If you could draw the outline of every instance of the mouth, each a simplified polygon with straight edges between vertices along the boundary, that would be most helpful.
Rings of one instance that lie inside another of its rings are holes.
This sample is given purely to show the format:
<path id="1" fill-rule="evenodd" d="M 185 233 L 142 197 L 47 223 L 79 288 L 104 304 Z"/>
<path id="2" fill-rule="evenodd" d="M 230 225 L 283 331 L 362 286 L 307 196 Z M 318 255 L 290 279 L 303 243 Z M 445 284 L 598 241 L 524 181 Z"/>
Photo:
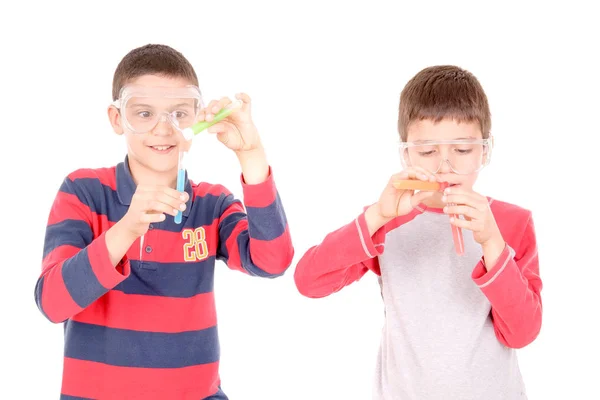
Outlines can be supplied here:
<path id="1" fill-rule="evenodd" d="M 175 147 L 174 145 L 156 145 L 152 146 L 148 146 L 151 150 L 159 154 L 167 154 L 171 152 Z"/>
<path id="2" fill-rule="evenodd" d="M 437 174 L 436 176 L 439 181 L 443 181 L 448 183 L 449 186 L 459 185 L 462 179 L 454 174 Z"/>

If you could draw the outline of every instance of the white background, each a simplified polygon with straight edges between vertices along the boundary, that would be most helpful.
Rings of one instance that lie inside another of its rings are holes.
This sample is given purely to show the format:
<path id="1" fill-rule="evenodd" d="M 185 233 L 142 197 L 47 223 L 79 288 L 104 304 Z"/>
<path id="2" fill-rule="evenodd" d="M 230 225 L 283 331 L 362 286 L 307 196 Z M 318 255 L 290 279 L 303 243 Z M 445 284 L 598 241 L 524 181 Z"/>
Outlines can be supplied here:
<path id="1" fill-rule="evenodd" d="M 165 43 L 183 52 L 197 70 L 203 92 L 208 99 L 245 91 L 254 99 L 254 114 L 286 209 L 296 250 L 295 262 L 285 276 L 274 281 L 251 278 L 218 265 L 216 292 L 221 338 L 223 388 L 231 399 L 369 399 L 383 313 L 379 290 L 373 273 L 328 299 L 305 299 L 294 289 L 293 270 L 300 256 L 330 231 L 350 221 L 368 204 L 376 200 L 389 176 L 398 170 L 396 121 L 399 94 L 405 82 L 423 67 L 436 64 L 457 64 L 478 76 L 490 100 L 496 145 L 490 167 L 482 173 L 476 190 L 532 210 L 539 242 L 544 310 L 542 333 L 534 343 L 517 353 L 530 399 L 596 399 L 599 349 L 597 332 L 599 263 L 598 255 L 599 77 L 597 15 L 573 0 L 556 7 L 541 3 L 490 6 L 480 3 L 366 2 L 264 2 L 232 1 L 179 3 L 41 2 L 4 5 L 0 24 L 2 47 L 2 200 L 4 215 L 2 224 L 1 365 L 4 371 L 0 392 L 1 399 L 57 399 L 61 387 L 63 326 L 50 324 L 36 309 L 33 289 L 40 272 L 45 226 L 50 206 L 64 176 L 77 168 L 111 166 L 121 161 L 126 153 L 123 139 L 113 134 L 106 115 L 114 69 L 128 50 L 149 43 Z M 211 137 L 198 137 L 189 166 L 192 179 L 222 183 L 241 196 L 237 159 Z"/>

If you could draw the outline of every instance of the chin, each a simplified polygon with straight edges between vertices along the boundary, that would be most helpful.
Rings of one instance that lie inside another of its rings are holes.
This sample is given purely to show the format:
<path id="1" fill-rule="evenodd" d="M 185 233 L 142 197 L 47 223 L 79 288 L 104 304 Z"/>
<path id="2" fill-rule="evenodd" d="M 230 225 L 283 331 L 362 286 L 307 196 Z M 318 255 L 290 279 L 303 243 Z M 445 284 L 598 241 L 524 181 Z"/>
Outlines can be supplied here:
<path id="1" fill-rule="evenodd" d="M 169 162 L 157 162 L 153 160 L 148 160 L 144 164 L 147 168 L 153 171 L 161 173 L 165 173 L 169 172 L 176 171 L 177 167 L 177 163 Z"/>
<path id="2" fill-rule="evenodd" d="M 156 157 L 148 156 L 150 157 L 134 157 L 137 164 L 142 166 L 146 170 L 162 174 L 172 172 L 176 172 L 177 166 L 177 158 L 173 159 L 168 158 Z"/>

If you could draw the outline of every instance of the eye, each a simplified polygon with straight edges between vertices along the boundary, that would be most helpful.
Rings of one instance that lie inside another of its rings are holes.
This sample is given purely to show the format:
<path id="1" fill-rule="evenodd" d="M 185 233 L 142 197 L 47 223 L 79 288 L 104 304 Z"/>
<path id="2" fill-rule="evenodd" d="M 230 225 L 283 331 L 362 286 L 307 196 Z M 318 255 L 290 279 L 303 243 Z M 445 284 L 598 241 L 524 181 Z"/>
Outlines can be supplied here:
<path id="1" fill-rule="evenodd" d="M 469 154 L 474 150 L 470 148 L 468 149 L 455 149 L 456 152 L 460 154 Z"/>
<path id="2" fill-rule="evenodd" d="M 435 153 L 435 150 L 429 150 L 427 151 L 422 151 L 418 152 L 419 155 L 425 157 L 425 156 L 429 156 Z"/>
<path id="3" fill-rule="evenodd" d="M 142 118 L 149 118 L 151 115 L 152 114 L 148 111 L 139 111 L 138 113 L 137 111 L 137 116 L 141 117 Z"/>
<path id="4" fill-rule="evenodd" d="M 188 113 L 184 111 L 175 111 L 175 115 L 177 119 L 182 119 L 187 117 L 188 115 Z"/>

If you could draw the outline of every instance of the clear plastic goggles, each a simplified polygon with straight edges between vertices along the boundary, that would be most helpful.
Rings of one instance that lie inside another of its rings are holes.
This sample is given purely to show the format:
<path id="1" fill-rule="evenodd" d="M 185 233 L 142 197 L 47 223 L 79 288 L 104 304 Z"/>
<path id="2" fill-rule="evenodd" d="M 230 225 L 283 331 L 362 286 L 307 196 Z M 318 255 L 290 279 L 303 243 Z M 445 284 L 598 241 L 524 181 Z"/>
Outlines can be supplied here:
<path id="1" fill-rule="evenodd" d="M 461 175 L 467 175 L 478 172 L 490 162 L 493 142 L 491 138 L 487 139 L 464 139 L 437 141 L 401 142 L 400 147 L 401 162 L 404 168 L 411 167 L 421 167 L 435 174 L 439 172 L 445 162 L 449 166 L 452 172 Z"/>
<path id="2" fill-rule="evenodd" d="M 182 130 L 190 127 L 197 121 L 200 112 L 204 106 L 202 96 L 199 88 L 192 85 L 180 88 L 160 87 L 149 87 L 130 85 L 122 88 L 119 98 L 112 103 L 119 111 L 126 128 L 132 132 L 142 134 L 152 131 L 159 123 L 168 122 L 178 130 Z"/>

